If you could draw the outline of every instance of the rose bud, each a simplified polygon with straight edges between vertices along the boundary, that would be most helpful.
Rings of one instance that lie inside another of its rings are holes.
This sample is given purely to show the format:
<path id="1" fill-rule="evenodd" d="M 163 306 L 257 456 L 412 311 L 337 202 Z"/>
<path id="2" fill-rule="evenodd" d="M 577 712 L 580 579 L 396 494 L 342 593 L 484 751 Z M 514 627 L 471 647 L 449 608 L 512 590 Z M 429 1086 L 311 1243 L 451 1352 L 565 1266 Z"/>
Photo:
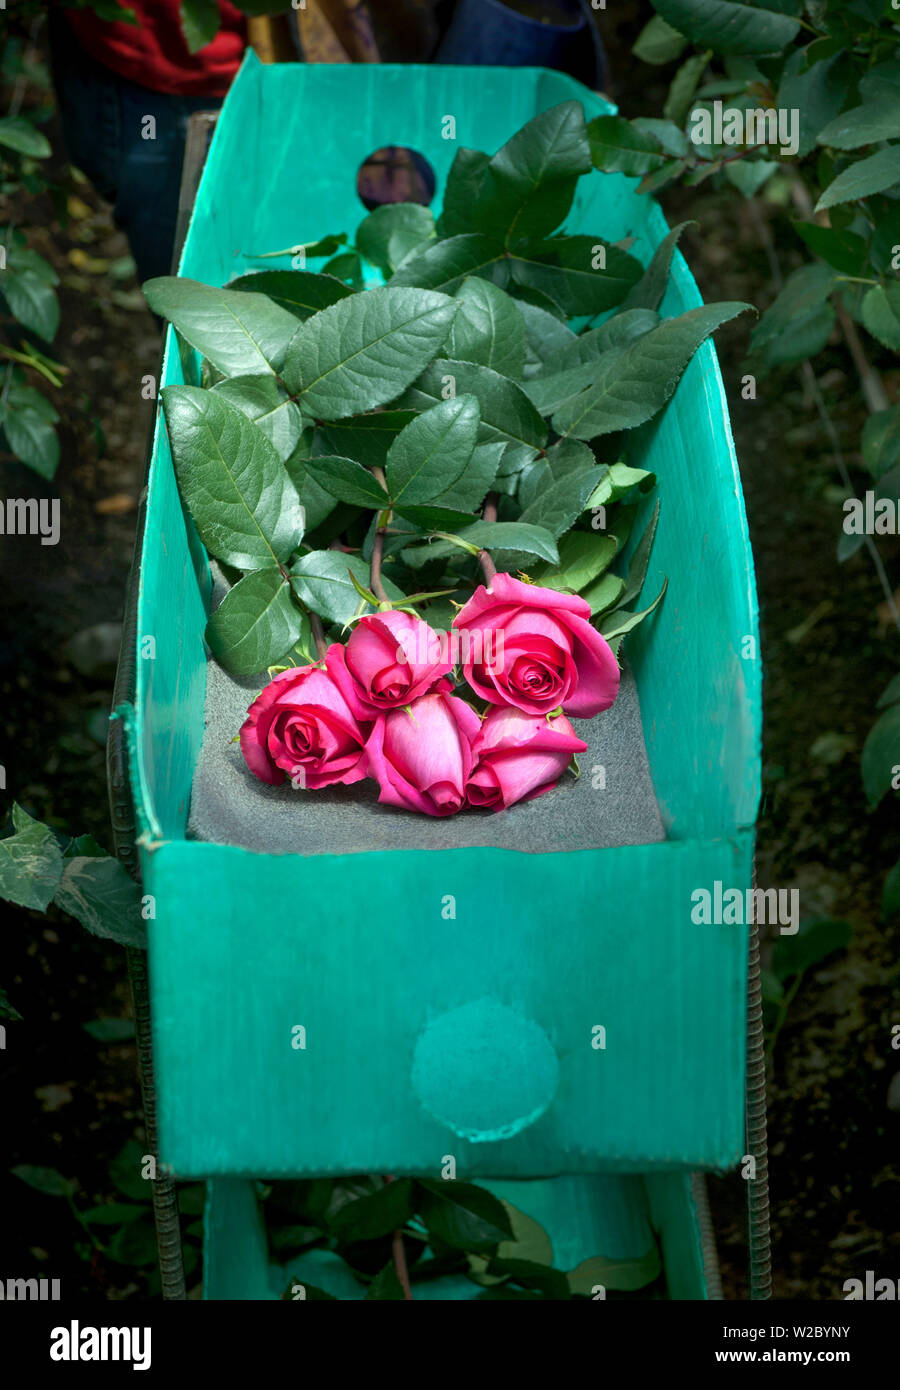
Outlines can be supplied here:
<path id="1" fill-rule="evenodd" d="M 446 693 L 432 693 L 420 698 L 408 709 L 392 710 L 378 717 L 367 745 L 370 775 L 379 780 L 381 802 L 434 816 L 448 816 L 460 810 L 465 800 L 465 788 L 474 763 L 471 745 L 480 728 L 480 717 L 462 700 Z"/>
<path id="2" fill-rule="evenodd" d="M 494 576 L 490 589 L 480 586 L 454 620 L 465 677 L 475 692 L 492 705 L 511 704 L 526 713 L 547 713 L 561 706 L 573 717 L 589 718 L 612 705 L 618 692 L 620 676 L 617 660 L 608 643 L 589 622 L 590 606 L 581 598 L 519 581 L 504 572 Z"/>
<path id="3" fill-rule="evenodd" d="M 450 671 L 452 663 L 448 658 L 448 642 L 420 618 L 401 611 L 394 610 L 362 617 L 354 628 L 346 645 L 346 667 L 354 679 L 359 714 L 369 720 L 377 713 L 407 705 L 430 690 Z"/>
<path id="4" fill-rule="evenodd" d="M 367 776 L 365 744 L 372 723 L 359 721 L 351 710 L 332 671 L 313 666 L 287 669 L 276 676 L 254 701 L 239 734 L 242 753 L 250 770 L 265 783 L 280 784 L 287 774 L 297 786 L 316 790 L 334 784 L 352 784 Z M 341 644 L 334 644 L 328 655 L 334 665 L 341 667 L 340 655 L 333 657 L 335 645 L 342 654 Z"/>
<path id="5" fill-rule="evenodd" d="M 553 789 L 575 754 L 587 751 L 587 744 L 579 739 L 565 716 L 529 715 L 513 707 L 495 707 L 487 713 L 472 749 L 478 763 L 468 782 L 468 799 L 471 806 L 504 809 L 519 801 L 532 799 Z"/>

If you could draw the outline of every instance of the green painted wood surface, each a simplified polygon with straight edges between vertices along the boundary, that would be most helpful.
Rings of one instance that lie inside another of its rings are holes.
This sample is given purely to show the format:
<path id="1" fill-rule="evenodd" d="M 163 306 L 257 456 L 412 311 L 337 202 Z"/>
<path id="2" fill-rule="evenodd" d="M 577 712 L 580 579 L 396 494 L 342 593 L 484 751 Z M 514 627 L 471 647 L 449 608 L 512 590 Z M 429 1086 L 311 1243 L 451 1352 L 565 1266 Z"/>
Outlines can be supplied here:
<path id="1" fill-rule="evenodd" d="M 578 1177 L 523 1181 L 490 1181 L 484 1186 L 538 1222 L 552 1239 L 554 1267 L 568 1272 L 595 1255 L 614 1261 L 637 1260 L 658 1243 L 669 1298 L 677 1301 L 707 1298 L 697 1221 L 688 1179 L 685 1175 Z M 281 1265 L 269 1264 L 260 1214 L 250 1181 L 216 1179 L 209 1183 L 205 1222 L 204 1299 L 278 1300 L 293 1281 L 312 1283 L 341 1298 L 360 1301 L 366 1292 L 336 1255 L 319 1250 Z M 475 1299 L 481 1290 L 464 1276 L 455 1275 L 413 1287 L 415 1300 L 461 1301 Z"/>
<path id="2" fill-rule="evenodd" d="M 266 856 L 184 840 L 193 770 L 203 732 L 208 566 L 180 506 L 164 432 L 160 427 L 152 469 L 139 612 L 139 673 L 131 742 L 146 888 L 157 899 L 150 944 L 162 1155 L 180 1175 L 267 1175 L 368 1170 L 434 1172 L 444 1152 L 457 1154 L 461 1175 L 530 1176 L 598 1170 L 726 1166 L 742 1153 L 746 935 L 743 927 L 697 927 L 690 922 L 690 892 L 697 887 L 749 886 L 759 782 L 760 662 L 741 658 L 745 638 L 757 638 L 756 601 L 742 500 L 715 352 L 706 344 L 692 363 L 662 420 L 642 430 L 636 462 L 659 473 L 662 516 L 646 593 L 668 575 L 671 587 L 660 612 L 629 640 L 654 780 L 671 839 L 663 845 L 540 856 L 488 850 L 316 857 Z M 576 95 L 590 116 L 611 108 L 562 74 L 514 69 L 262 66 L 251 59 L 244 65 L 221 116 L 182 259 L 183 274 L 218 284 L 246 270 L 250 254 L 353 229 L 363 213 L 354 190 L 357 165 L 379 144 L 408 144 L 428 155 L 441 183 L 459 143 L 494 149 L 536 111 Z M 645 260 L 667 229 L 659 209 L 620 175 L 587 179 L 568 229 L 636 239 L 635 250 Z M 474 1008 L 476 1041 L 422 1058 L 422 1030 L 454 1026 L 442 1016 L 464 1006 Z M 701 302 L 686 266 L 678 256 L 664 308 L 673 313 Z M 170 335 L 162 380 L 181 381 L 182 365 Z M 445 114 L 457 115 L 457 142 L 440 139 Z M 305 1051 L 290 1047 L 295 1023 L 308 1029 Z M 606 1050 L 589 1045 L 594 1024 L 607 1028 Z M 456 921 L 441 918 L 441 901 L 457 895 Z M 470 1135 L 510 1129 L 510 1137 L 474 1143 Z"/>

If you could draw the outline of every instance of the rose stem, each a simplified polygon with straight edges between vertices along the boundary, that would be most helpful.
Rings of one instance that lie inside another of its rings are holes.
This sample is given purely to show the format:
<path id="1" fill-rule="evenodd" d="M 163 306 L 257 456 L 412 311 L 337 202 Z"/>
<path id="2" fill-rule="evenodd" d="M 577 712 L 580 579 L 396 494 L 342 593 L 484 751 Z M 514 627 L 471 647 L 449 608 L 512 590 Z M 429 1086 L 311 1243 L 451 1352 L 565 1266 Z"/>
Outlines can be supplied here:
<path id="1" fill-rule="evenodd" d="M 397 1229 L 393 1234 L 392 1245 L 393 1261 L 396 1273 L 404 1294 L 404 1300 L 413 1301 L 412 1296 L 401 1229 Z M 393 1175 L 389 1175 L 384 1178 L 384 1183 L 388 1184 L 394 1180 Z"/>
<path id="2" fill-rule="evenodd" d="M 373 541 L 373 546 L 370 570 L 370 588 L 377 598 L 382 601 L 390 601 L 382 581 L 381 574 L 386 524 L 386 520 L 377 527 Z M 383 469 L 374 466 L 372 470 L 373 475 L 386 491 L 386 481 Z"/>
<path id="3" fill-rule="evenodd" d="M 316 645 L 320 659 L 325 659 L 328 648 L 321 619 L 318 615 L 311 611 L 309 613 L 311 629 Z"/>
<path id="4" fill-rule="evenodd" d="M 485 578 L 486 587 L 490 589 L 497 572 L 496 567 L 487 549 L 481 549 L 477 555 Z M 496 521 L 498 508 L 497 495 L 492 493 L 487 496 L 483 507 L 482 518 L 485 522 L 492 523 Z"/>

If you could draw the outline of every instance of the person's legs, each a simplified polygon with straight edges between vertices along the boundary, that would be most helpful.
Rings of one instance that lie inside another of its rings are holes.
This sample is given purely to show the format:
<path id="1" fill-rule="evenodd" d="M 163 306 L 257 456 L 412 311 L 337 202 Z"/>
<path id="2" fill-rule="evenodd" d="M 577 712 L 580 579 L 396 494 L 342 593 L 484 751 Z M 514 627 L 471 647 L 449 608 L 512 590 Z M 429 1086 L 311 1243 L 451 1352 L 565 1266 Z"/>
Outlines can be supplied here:
<path id="1" fill-rule="evenodd" d="M 56 16 L 50 30 L 53 73 L 65 142 L 71 162 L 84 171 L 101 195 L 113 203 L 116 222 L 127 234 L 140 282 L 169 273 L 176 226 L 183 156 L 189 118 L 193 111 L 219 109 L 221 98 L 185 97 L 156 92 L 125 80 L 84 53 L 63 17 Z"/>
<path id="2" fill-rule="evenodd" d="M 121 86 L 122 155 L 115 209 L 116 221 L 127 232 L 141 282 L 156 276 L 169 274 L 176 228 L 183 158 L 190 115 L 195 111 L 219 109 L 222 99 L 172 96 L 157 93 L 123 82 Z"/>

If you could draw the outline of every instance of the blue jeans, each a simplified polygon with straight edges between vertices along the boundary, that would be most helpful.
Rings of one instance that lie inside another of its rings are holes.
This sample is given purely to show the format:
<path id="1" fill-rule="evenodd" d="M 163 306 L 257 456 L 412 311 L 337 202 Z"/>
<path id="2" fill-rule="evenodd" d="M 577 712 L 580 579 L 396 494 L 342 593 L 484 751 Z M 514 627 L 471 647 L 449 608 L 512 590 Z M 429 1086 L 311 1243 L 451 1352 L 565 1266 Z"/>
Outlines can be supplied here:
<path id="1" fill-rule="evenodd" d="M 183 157 L 189 116 L 197 111 L 219 109 L 222 98 L 172 95 L 156 92 L 128 81 L 85 54 L 63 15 L 51 15 L 50 44 L 52 66 L 64 140 L 70 161 L 85 173 L 101 195 L 113 204 L 115 221 L 127 234 L 140 282 L 170 273 L 175 234 Z"/>

